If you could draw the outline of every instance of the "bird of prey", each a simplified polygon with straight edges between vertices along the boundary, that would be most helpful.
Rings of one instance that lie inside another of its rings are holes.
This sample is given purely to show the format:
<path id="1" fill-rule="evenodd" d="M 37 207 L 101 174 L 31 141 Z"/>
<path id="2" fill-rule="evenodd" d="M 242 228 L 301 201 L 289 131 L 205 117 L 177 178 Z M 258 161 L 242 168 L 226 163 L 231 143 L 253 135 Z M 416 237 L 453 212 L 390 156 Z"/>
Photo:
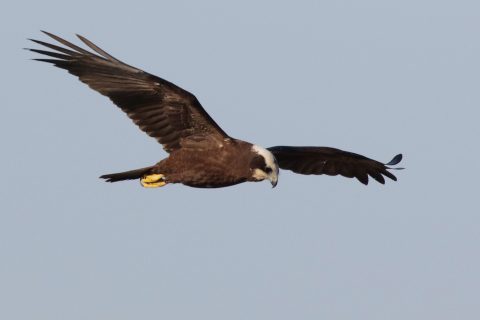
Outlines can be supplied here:
<path id="1" fill-rule="evenodd" d="M 187 186 L 202 188 L 214 188 L 230 186 L 245 182 L 270 181 L 274 188 L 277 184 L 280 169 L 290 170 L 296 173 L 308 175 L 341 175 L 350 178 L 354 177 L 367 186 L 370 176 L 381 184 L 385 183 L 384 176 L 396 181 L 396 177 L 388 170 L 401 161 L 402 155 L 398 154 L 388 163 L 382 163 L 358 154 L 328 147 L 311 147 L 277 146 L 266 148 L 244 141 L 230 137 L 208 114 L 194 95 L 168 81 L 122 62 L 106 52 L 82 36 L 76 35 L 91 51 L 86 50 L 50 33 L 42 31 L 47 35 L 57 41 L 61 46 L 38 40 L 30 40 L 52 50 L 28 49 L 34 52 L 47 56 L 36 60 L 50 63 L 57 67 L 65 69 L 94 90 L 107 97 L 124 112 L 143 131 L 158 141 L 169 156 L 153 165 L 138 169 L 119 173 L 105 174 L 100 177 L 109 182 L 138 179 L 143 187 L 152 188 L 172 183 L 180 183 Z"/>

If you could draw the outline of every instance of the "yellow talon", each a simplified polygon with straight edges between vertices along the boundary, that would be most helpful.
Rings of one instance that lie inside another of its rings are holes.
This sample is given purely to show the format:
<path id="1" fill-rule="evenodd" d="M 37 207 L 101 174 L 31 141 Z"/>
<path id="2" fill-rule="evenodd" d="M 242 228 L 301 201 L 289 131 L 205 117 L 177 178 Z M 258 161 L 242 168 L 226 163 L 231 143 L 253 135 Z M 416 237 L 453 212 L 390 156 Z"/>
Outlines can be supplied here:
<path id="1" fill-rule="evenodd" d="M 142 182 L 149 183 L 157 182 L 163 178 L 165 176 L 161 174 L 152 174 L 150 175 L 146 175 L 142 177 Z"/>
<path id="2" fill-rule="evenodd" d="M 161 187 L 167 184 L 164 178 L 164 175 L 160 174 L 150 174 L 152 175 L 147 175 L 141 178 L 141 185 L 146 188 L 154 188 Z"/>
<path id="3" fill-rule="evenodd" d="M 153 183 L 145 183 L 142 181 L 141 183 L 143 187 L 148 188 L 156 188 L 161 187 L 167 184 L 165 182 Z"/>

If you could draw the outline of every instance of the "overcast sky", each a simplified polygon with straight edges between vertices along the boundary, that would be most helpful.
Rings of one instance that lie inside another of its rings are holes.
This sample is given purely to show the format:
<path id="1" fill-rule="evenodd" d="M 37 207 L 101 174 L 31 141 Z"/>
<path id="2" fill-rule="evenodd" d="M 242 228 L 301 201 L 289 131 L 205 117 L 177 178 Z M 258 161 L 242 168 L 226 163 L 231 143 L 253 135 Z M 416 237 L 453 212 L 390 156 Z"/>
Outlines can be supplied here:
<path id="1" fill-rule="evenodd" d="M 270 319 L 401 319 L 480 319 L 480 256 L 479 158 L 480 80 L 480 4 L 475 1 L 293 1 L 288 6 L 275 1 L 241 1 L 229 4 L 224 1 L 133 1 L 130 5 L 92 1 L 71 2 L 49 0 L 11 3 L 0 13 L 2 56 L 0 79 L 2 85 L 0 215 L 0 318 L 9 320 L 200 319 L 217 320 Z M 97 178 L 101 175 L 150 165 L 168 155 L 104 97 L 91 90 L 64 71 L 28 59 L 38 56 L 21 48 L 36 46 L 26 39 L 48 40 L 41 28 L 77 42 L 74 33 L 82 34 L 121 60 L 162 77 L 194 93 L 217 123 L 231 136 L 263 145 L 316 145 L 336 147 L 385 161 L 403 152 L 406 170 L 397 172 L 398 182 L 372 183 L 366 187 L 355 180 L 338 177 L 302 176 L 282 171 L 277 188 L 272 189 L 269 182 L 245 184 L 218 190 L 201 190 L 178 185 L 146 190 L 136 181 L 108 184 Z"/>

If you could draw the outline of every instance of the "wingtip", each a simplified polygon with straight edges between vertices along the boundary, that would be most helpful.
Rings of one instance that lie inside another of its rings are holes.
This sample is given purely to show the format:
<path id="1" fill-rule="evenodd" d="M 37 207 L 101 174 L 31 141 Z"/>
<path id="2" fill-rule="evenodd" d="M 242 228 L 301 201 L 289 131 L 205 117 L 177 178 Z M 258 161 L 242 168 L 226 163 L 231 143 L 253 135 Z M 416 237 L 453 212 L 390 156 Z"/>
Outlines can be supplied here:
<path id="1" fill-rule="evenodd" d="M 83 36 L 77 33 L 75 34 L 78 39 L 79 39 L 84 43 L 88 45 L 88 44 L 90 41 Z"/>
<path id="2" fill-rule="evenodd" d="M 391 161 L 385 164 L 386 165 L 390 165 L 388 166 L 395 165 L 396 165 L 401 162 L 401 161 L 403 157 L 403 155 L 401 154 L 397 154 Z"/>
<path id="3" fill-rule="evenodd" d="M 43 33 L 53 39 L 57 41 L 58 41 L 62 42 L 58 39 L 60 39 L 59 37 L 52 33 L 42 30 L 39 30 Z"/>
<path id="4" fill-rule="evenodd" d="M 355 177 L 357 178 L 357 180 L 361 183 L 366 186 L 368 186 L 369 180 L 368 175 L 364 176 L 359 175 Z"/>
<path id="5" fill-rule="evenodd" d="M 28 40 L 38 44 L 42 44 L 43 43 L 39 40 L 33 39 L 31 38 L 26 39 Z"/>
<path id="6" fill-rule="evenodd" d="M 42 51 L 41 50 L 30 48 L 21 48 L 24 50 L 31 51 L 31 52 L 42 53 L 38 51 Z"/>

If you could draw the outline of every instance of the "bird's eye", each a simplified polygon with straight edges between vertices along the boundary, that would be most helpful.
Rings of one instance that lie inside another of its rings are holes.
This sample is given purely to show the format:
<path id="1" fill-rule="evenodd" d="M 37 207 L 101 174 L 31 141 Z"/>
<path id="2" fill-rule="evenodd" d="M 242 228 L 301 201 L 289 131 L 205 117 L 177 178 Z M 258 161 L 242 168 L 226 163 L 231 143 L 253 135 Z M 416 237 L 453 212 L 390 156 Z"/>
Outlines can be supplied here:
<path id="1" fill-rule="evenodd" d="M 269 174 L 272 172 L 272 168 L 268 167 L 266 167 L 265 171 L 268 175 Z"/>

